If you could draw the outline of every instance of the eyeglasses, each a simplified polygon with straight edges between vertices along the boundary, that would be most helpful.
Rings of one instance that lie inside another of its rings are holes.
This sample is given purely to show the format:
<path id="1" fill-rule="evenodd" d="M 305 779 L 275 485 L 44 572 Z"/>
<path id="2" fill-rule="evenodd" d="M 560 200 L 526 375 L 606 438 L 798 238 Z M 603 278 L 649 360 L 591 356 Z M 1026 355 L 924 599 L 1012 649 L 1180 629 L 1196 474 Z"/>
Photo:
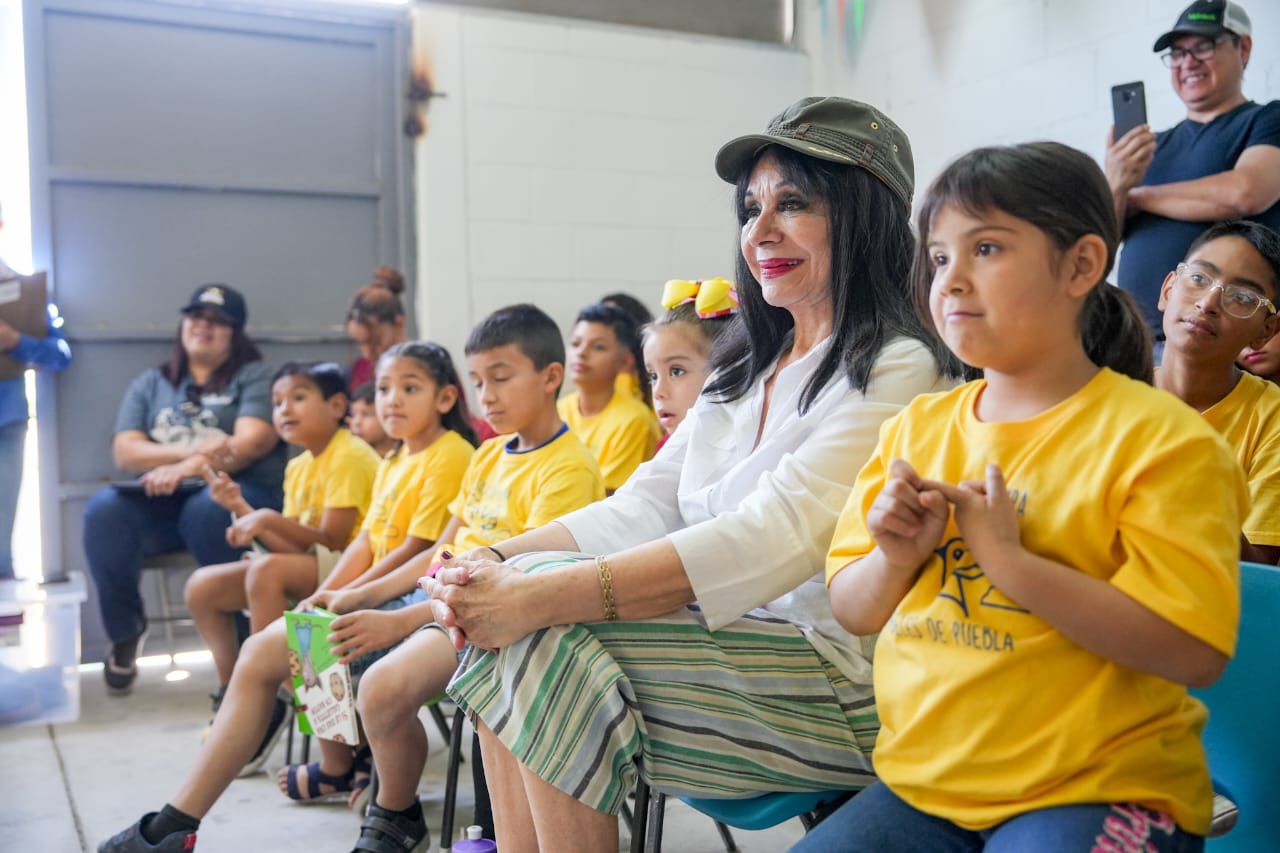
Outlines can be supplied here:
<path id="1" fill-rule="evenodd" d="M 1273 315 L 1278 312 L 1274 303 L 1250 288 L 1238 285 L 1224 283 L 1203 272 L 1193 269 L 1185 263 L 1179 263 L 1176 269 L 1179 281 L 1193 291 L 1210 291 L 1214 289 L 1220 290 L 1223 309 L 1230 315 L 1239 319 L 1250 319 L 1260 307 L 1265 306 L 1268 313 Z"/>
<path id="2" fill-rule="evenodd" d="M 1238 42 L 1238 37 L 1233 34 L 1227 33 L 1210 40 L 1206 39 L 1198 41 L 1189 48 L 1173 47 L 1161 55 L 1161 59 L 1165 66 L 1170 68 L 1182 64 L 1189 55 L 1202 62 L 1214 56 L 1218 46 L 1229 41 Z"/>

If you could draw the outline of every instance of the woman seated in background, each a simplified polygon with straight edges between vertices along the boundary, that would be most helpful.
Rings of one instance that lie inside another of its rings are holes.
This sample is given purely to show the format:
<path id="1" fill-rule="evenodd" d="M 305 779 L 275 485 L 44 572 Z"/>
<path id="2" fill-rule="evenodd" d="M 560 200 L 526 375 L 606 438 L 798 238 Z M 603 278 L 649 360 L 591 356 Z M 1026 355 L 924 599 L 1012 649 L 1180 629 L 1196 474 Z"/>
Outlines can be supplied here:
<path id="1" fill-rule="evenodd" d="M 374 379 L 374 367 L 382 353 L 394 345 L 406 340 L 406 315 L 400 296 L 406 289 L 402 273 L 391 267 L 381 266 L 375 269 L 372 282 L 356 291 L 346 319 L 346 331 L 361 354 L 351 365 L 348 372 L 348 390 L 352 392 Z"/>
<path id="2" fill-rule="evenodd" d="M 404 278 L 398 270 L 384 265 L 374 270 L 372 283 L 357 290 L 347 316 L 346 331 L 360 351 L 360 356 L 351 365 L 348 372 L 348 390 L 353 394 L 364 385 L 374 380 L 374 368 L 382 354 L 395 345 L 407 340 L 405 309 L 400 296 L 406 289 Z M 482 418 L 473 417 L 470 423 L 480 442 L 494 437 L 495 432 Z"/>
<path id="3" fill-rule="evenodd" d="M 737 267 L 742 317 L 716 352 L 711 379 L 680 431 L 612 497 L 520 536 L 460 555 L 427 582 L 437 621 L 474 646 L 448 691 L 476 720 L 492 795 L 499 848 L 506 853 L 617 849 L 617 816 L 636 775 L 674 795 L 741 797 L 768 791 L 859 789 L 874 779 L 869 755 L 879 726 L 871 686 L 870 643 L 845 632 L 834 619 L 820 574 L 834 525 L 857 473 L 875 446 L 881 423 L 919 394 L 949 387 L 939 368 L 945 349 L 915 314 L 908 287 L 913 241 L 908 221 L 913 180 L 909 143 L 899 128 L 873 107 L 839 98 L 806 98 L 774 118 L 766 132 L 732 140 L 716 156 L 717 174 L 736 185 L 741 249 Z"/>
<path id="4" fill-rule="evenodd" d="M 143 472 L 135 488 L 128 484 L 104 487 L 91 498 L 84 513 L 83 544 L 111 647 L 104 663 L 104 678 L 112 692 L 127 692 L 136 678 L 136 658 L 147 626 L 138 579 L 144 556 L 187 549 L 201 566 L 235 561 L 242 550 L 227 542 L 228 513 L 213 500 L 201 477 L 207 469 L 229 473 L 253 507 L 281 508 L 285 449 L 273 428 L 270 392 L 271 372 L 244 330 L 247 312 L 243 295 L 225 284 L 210 284 L 199 287 L 183 310 L 178 335 L 167 361 L 135 378 L 124 395 L 115 424 L 112 451 L 117 469 Z"/>

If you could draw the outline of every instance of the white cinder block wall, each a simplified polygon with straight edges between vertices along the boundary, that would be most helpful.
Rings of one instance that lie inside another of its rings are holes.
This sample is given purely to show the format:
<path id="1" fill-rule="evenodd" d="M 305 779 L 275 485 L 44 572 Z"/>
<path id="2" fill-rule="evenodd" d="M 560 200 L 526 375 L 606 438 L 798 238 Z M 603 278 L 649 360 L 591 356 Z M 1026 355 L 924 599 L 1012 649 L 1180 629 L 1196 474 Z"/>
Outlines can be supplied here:
<path id="1" fill-rule="evenodd" d="M 611 290 L 630 290 L 656 309 L 666 279 L 731 276 L 737 237 L 729 187 L 716 177 L 711 163 L 718 146 L 736 134 L 762 128 L 770 116 L 809 90 L 809 60 L 797 50 L 540 17 L 432 6 L 415 10 L 415 42 L 419 57 L 430 63 L 438 89 L 446 95 L 430 105 L 428 134 L 416 150 L 419 332 L 447 346 L 459 361 L 468 328 L 492 309 L 517 301 L 533 301 L 553 315 L 566 335 L 578 310 Z"/>
<path id="2" fill-rule="evenodd" d="M 835 0 L 798 0 L 798 42 L 812 60 L 812 91 L 862 99 L 877 104 L 899 122 L 912 140 L 919 194 L 948 161 L 979 145 L 1051 139 L 1078 147 L 1102 160 L 1111 115 L 1110 86 L 1141 79 L 1146 85 L 1149 118 L 1154 129 L 1165 129 L 1185 117 L 1185 110 L 1171 90 L 1169 72 L 1150 49 L 1156 38 L 1171 27 L 1189 0 L 866 0 L 862 34 L 850 44 L 839 27 Z M 1280 1 L 1243 0 L 1254 26 L 1254 53 L 1245 78 L 1245 95 L 1261 103 L 1280 97 Z"/>
<path id="3" fill-rule="evenodd" d="M 895 117 L 913 139 L 919 191 L 950 159 L 977 145 L 1055 138 L 1101 158 L 1111 115 L 1109 86 L 1137 79 L 1146 82 L 1150 120 L 1160 130 L 1185 115 L 1150 44 L 1174 21 L 1187 0 L 866 0 L 862 34 L 850 41 L 839 28 L 835 0 L 797 0 L 797 50 L 527 15 L 437 6 L 415 8 L 415 47 L 445 96 L 431 103 L 429 133 L 417 148 L 418 326 L 421 334 L 445 344 L 459 359 L 467 331 L 485 313 L 510 301 L 531 300 L 552 313 L 566 333 L 577 310 L 609 290 L 629 289 L 655 307 L 665 279 L 731 274 L 735 240 L 729 189 L 714 176 L 710 161 L 720 143 L 738 133 L 759 129 L 773 113 L 803 94 L 838 94 L 874 102 Z M 1280 97 L 1280 1 L 1251 0 L 1245 4 L 1255 24 L 1255 50 L 1245 83 L 1246 95 L 1260 102 Z"/>

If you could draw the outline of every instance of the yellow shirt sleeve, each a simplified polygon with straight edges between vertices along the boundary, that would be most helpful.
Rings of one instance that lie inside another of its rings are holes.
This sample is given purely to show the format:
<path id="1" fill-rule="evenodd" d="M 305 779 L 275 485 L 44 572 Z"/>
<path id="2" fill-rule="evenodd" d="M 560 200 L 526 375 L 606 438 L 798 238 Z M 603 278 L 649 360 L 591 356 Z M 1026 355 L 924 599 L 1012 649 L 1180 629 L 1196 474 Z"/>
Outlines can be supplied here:
<path id="1" fill-rule="evenodd" d="M 1250 497 L 1250 507 L 1242 525 L 1243 536 L 1253 545 L 1280 546 L 1280 387 L 1251 374 L 1243 374 L 1236 386 L 1225 398 L 1204 413 L 1204 417 L 1217 429 L 1232 448 L 1245 473 Z"/>
<path id="2" fill-rule="evenodd" d="M 301 513 L 299 506 L 299 490 L 304 484 L 309 466 L 313 458 L 312 454 L 308 450 L 290 460 L 287 464 L 284 476 L 282 515 L 286 517 L 296 519 L 300 517 Z"/>
<path id="3" fill-rule="evenodd" d="M 450 503 L 457 494 L 473 454 L 473 448 L 456 433 L 451 431 L 436 442 L 440 447 L 432 446 L 429 459 L 424 459 L 417 486 L 419 498 L 408 527 L 408 533 L 418 539 L 435 542 L 448 524 L 452 514 L 449 508 Z"/>
<path id="4" fill-rule="evenodd" d="M 357 508 L 362 514 L 367 510 L 379 461 L 376 452 L 366 443 L 354 437 L 346 429 L 340 429 L 331 441 L 340 443 L 334 449 L 336 453 L 332 465 L 328 469 L 322 486 L 323 492 L 322 504 L 326 508 Z"/>

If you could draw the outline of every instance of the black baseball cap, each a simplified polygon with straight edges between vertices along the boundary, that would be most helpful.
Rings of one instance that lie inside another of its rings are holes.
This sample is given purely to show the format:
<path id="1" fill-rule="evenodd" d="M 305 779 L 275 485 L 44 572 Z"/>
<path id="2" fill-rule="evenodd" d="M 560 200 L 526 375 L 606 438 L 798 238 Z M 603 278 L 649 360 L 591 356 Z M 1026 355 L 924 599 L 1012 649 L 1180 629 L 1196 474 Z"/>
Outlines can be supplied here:
<path id="1" fill-rule="evenodd" d="M 861 167 L 881 181 L 910 206 L 914 188 L 913 158 L 908 137 L 891 119 L 874 107 L 864 103 L 839 97 L 807 97 L 790 106 L 772 119 L 764 132 L 735 138 L 720 148 L 715 159 L 716 172 L 726 182 L 735 183 L 766 145 L 779 145 L 822 160 Z"/>
<path id="2" fill-rule="evenodd" d="M 242 295 L 232 287 L 221 283 L 212 283 L 202 285 L 196 289 L 189 303 L 180 310 L 185 314 L 201 310 L 211 310 L 218 314 L 224 321 L 235 327 L 243 327 L 247 320 L 247 310 L 245 301 Z"/>
<path id="3" fill-rule="evenodd" d="M 1224 0 L 1196 0 L 1183 11 L 1172 29 L 1161 36 L 1154 44 L 1153 51 L 1158 52 L 1170 46 L 1175 39 L 1183 35 L 1200 35 L 1208 37 L 1215 37 L 1225 32 L 1240 36 L 1249 36 L 1252 31 L 1251 20 L 1242 7 L 1235 3 Z"/>

